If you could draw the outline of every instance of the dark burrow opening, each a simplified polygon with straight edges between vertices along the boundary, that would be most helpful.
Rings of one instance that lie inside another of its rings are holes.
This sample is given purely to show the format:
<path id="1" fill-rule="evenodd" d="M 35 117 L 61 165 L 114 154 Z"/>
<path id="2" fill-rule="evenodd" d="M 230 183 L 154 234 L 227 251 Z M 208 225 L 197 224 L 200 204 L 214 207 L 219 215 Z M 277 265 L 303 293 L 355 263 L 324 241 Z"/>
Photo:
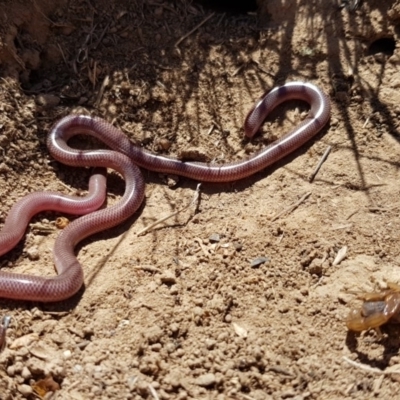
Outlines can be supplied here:
<path id="1" fill-rule="evenodd" d="M 195 2 L 202 5 L 206 9 L 222 13 L 233 14 L 245 14 L 249 12 L 257 12 L 257 0 L 195 0 Z"/>
<path id="2" fill-rule="evenodd" d="M 393 55 L 395 49 L 396 43 L 393 37 L 388 37 L 384 38 L 381 38 L 376 40 L 370 44 L 367 54 L 372 55 L 380 53 L 390 56 Z"/>

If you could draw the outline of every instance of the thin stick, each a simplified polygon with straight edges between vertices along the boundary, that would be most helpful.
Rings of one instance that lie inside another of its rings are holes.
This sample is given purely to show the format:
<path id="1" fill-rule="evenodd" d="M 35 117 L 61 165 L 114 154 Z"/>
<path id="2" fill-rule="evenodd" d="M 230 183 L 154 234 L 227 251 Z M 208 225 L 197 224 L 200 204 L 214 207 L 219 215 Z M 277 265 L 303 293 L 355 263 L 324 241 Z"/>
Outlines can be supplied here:
<path id="1" fill-rule="evenodd" d="M 349 214 L 345 219 L 348 220 L 360 210 L 358 209 L 354 211 Z"/>
<path id="2" fill-rule="evenodd" d="M 368 123 L 370 119 L 370 116 L 368 116 L 368 117 L 363 125 L 363 127 L 361 128 L 365 128 Z"/>
<path id="3" fill-rule="evenodd" d="M 394 369 L 393 368 L 393 366 L 388 368 L 385 370 L 381 370 L 377 368 L 370 367 L 368 366 L 354 361 L 345 356 L 341 357 L 351 365 L 360 369 L 365 370 L 365 371 L 374 373 L 383 374 L 400 373 L 400 370 Z M 398 367 L 399 366 L 394 366 L 394 367 Z"/>
<path id="4" fill-rule="evenodd" d="M 197 25 L 190 31 L 179 39 L 175 44 L 175 48 L 176 47 L 183 41 L 198 29 L 206 22 L 211 18 L 213 17 L 215 13 L 214 12 L 209 15 L 201 22 Z"/>
<path id="5" fill-rule="evenodd" d="M 95 102 L 95 107 L 97 107 L 99 106 L 104 94 L 105 88 L 109 85 L 110 79 L 109 80 L 109 75 L 106 75 L 100 88 Z"/>
<path id="6" fill-rule="evenodd" d="M 154 387 L 150 384 L 148 384 L 148 387 L 151 394 L 155 400 L 160 400 L 160 399 Z"/>
<path id="7" fill-rule="evenodd" d="M 312 182 L 319 171 L 322 165 L 327 158 L 332 148 L 331 146 L 328 146 L 326 150 L 322 156 L 319 162 L 314 171 L 309 177 L 309 182 Z"/>
<path id="8" fill-rule="evenodd" d="M 196 188 L 196 190 L 192 201 L 188 205 L 177 211 L 155 222 L 137 233 L 137 236 L 140 236 L 146 233 L 150 230 L 155 226 L 180 213 L 184 211 L 194 204 L 196 204 L 198 200 L 200 195 L 200 191 L 201 183 L 199 183 Z"/>
<path id="9" fill-rule="evenodd" d="M 241 393 L 237 393 L 236 396 L 240 396 L 242 399 L 249 400 L 255 400 L 255 398 Z"/>
<path id="10" fill-rule="evenodd" d="M 63 60 L 67 67 L 69 67 L 69 66 L 63 51 L 59 43 L 57 43 L 57 45 L 62 56 Z"/>
<path id="11" fill-rule="evenodd" d="M 304 194 L 297 202 L 283 210 L 274 216 L 271 220 L 272 221 L 274 221 L 284 214 L 287 213 L 289 213 L 288 214 L 292 212 L 303 202 L 310 196 L 312 192 L 307 192 L 309 193 Z"/>

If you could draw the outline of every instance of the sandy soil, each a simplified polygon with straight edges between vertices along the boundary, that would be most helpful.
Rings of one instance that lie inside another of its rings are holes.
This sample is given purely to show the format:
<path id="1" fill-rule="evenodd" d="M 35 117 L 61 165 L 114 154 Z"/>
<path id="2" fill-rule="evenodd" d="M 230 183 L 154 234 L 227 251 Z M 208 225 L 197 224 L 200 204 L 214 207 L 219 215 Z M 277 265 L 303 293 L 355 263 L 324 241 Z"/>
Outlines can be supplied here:
<path id="1" fill-rule="evenodd" d="M 104 117 L 150 151 L 177 156 L 196 150 L 199 157 L 225 162 L 241 159 L 268 144 L 301 121 L 308 106 L 298 101 L 279 106 L 252 143 L 242 140 L 244 116 L 263 91 L 292 80 L 310 81 L 321 87 L 332 99 L 331 123 L 311 142 L 272 167 L 248 179 L 230 184 L 203 184 L 198 208 L 192 207 L 142 236 L 136 234 L 158 219 L 190 203 L 198 182 L 143 171 L 146 182 L 146 198 L 142 208 L 126 223 L 85 240 L 77 249 L 85 274 L 85 289 L 63 304 L 46 304 L 1 300 L 0 314 L 12 316 L 5 349 L 0 356 L 0 399 L 41 398 L 72 399 L 337 399 L 396 398 L 399 392 L 400 373 L 389 373 L 400 364 L 398 325 L 385 325 L 382 338 L 373 330 L 357 336 L 347 331 L 344 320 L 350 309 L 360 304 L 352 293 L 385 289 L 387 281 L 400 283 L 399 223 L 400 87 L 399 1 L 365 0 L 359 9 L 352 10 L 353 1 L 341 10 L 335 1 L 265 1 L 256 13 L 231 13 L 224 9 L 211 10 L 191 1 L 134 0 L 111 1 L 27 2 L 0 1 L 0 149 L 0 223 L 16 200 L 33 191 L 54 190 L 72 194 L 86 190 L 90 170 L 63 166 L 50 158 L 44 142 L 52 124 L 69 113 L 84 113 Z M 53 223 L 59 215 L 49 212 L 34 218 L 23 243 L 0 259 L 1 270 L 33 274 L 53 275 L 52 246 L 58 233 Z M 124 191 L 124 181 L 110 170 L 108 203 L 116 202 Z M 333 150 L 312 183 L 308 178 L 329 145 Z M 346 258 L 334 266 L 335 256 L 346 246 Z M 251 261 L 264 256 L 268 261 L 254 267 Z M 295 210 L 282 213 L 308 194 Z M 94 146 L 93 142 L 83 139 L 74 144 Z"/>

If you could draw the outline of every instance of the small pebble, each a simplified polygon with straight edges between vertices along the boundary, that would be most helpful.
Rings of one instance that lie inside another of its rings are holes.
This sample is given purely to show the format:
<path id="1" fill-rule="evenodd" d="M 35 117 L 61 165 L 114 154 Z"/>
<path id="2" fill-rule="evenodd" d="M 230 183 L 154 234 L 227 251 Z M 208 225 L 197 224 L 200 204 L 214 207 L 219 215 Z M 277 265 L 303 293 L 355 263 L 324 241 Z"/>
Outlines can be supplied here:
<path id="1" fill-rule="evenodd" d="M 173 323 L 170 325 L 170 329 L 173 334 L 176 334 L 179 330 L 179 324 L 177 323 Z"/>
<path id="2" fill-rule="evenodd" d="M 206 373 L 208 374 L 201 375 L 196 379 L 196 383 L 198 386 L 207 387 L 214 385 L 216 383 L 216 379 L 215 375 L 211 373 Z"/>
<path id="3" fill-rule="evenodd" d="M 32 347 L 31 346 L 30 352 L 32 355 L 40 359 L 45 360 L 51 359 L 53 355 L 51 351 L 42 345 L 38 344 Z"/>
<path id="4" fill-rule="evenodd" d="M 251 262 L 251 267 L 257 267 L 264 263 L 269 262 L 269 259 L 266 257 L 258 257 Z"/>
<path id="5" fill-rule="evenodd" d="M 205 342 L 206 348 L 209 350 L 215 349 L 214 348 L 217 342 L 215 340 L 211 339 L 207 339 Z"/>
<path id="6" fill-rule="evenodd" d="M 164 138 L 160 138 L 160 139 L 156 141 L 156 145 L 161 148 L 161 149 L 165 151 L 169 150 L 172 144 L 168 139 Z"/>
<path id="7" fill-rule="evenodd" d="M 221 239 L 220 235 L 216 233 L 212 233 L 214 234 L 210 235 L 209 240 L 211 243 L 215 243 L 220 241 Z"/>
<path id="8" fill-rule="evenodd" d="M 17 374 L 21 373 L 24 366 L 22 362 L 21 361 L 17 361 L 14 365 L 14 370 L 16 374 Z"/>
<path id="9" fill-rule="evenodd" d="M 22 371 L 21 374 L 22 378 L 24 378 L 26 380 L 31 378 L 32 376 L 32 375 L 28 367 L 25 366 Z"/>
<path id="10" fill-rule="evenodd" d="M 167 184 L 169 188 L 173 188 L 177 186 L 179 182 L 179 176 L 175 175 L 168 175 L 167 178 Z"/>
<path id="11" fill-rule="evenodd" d="M 67 350 L 63 352 L 63 356 L 65 360 L 66 358 L 66 360 L 70 358 L 71 358 L 72 354 L 70 350 Z"/>
<path id="12" fill-rule="evenodd" d="M 243 247 L 243 244 L 240 242 L 233 242 L 233 245 L 236 251 L 241 251 Z"/>
<path id="13" fill-rule="evenodd" d="M 161 283 L 168 285 L 172 285 L 176 284 L 176 278 L 174 274 L 172 273 L 173 272 L 167 271 L 160 277 Z"/>
<path id="14" fill-rule="evenodd" d="M 13 377 L 15 374 L 15 366 L 13 365 L 11 365 L 7 367 L 7 375 L 11 377 Z"/>
<path id="15" fill-rule="evenodd" d="M 170 290 L 170 294 L 173 295 L 178 295 L 180 290 L 179 285 L 177 285 L 175 284 L 171 286 Z"/>
<path id="16" fill-rule="evenodd" d="M 146 338 L 148 342 L 150 345 L 153 344 L 158 343 L 161 339 L 164 333 L 162 329 L 159 327 L 155 325 L 147 330 L 146 334 Z"/>
<path id="17" fill-rule="evenodd" d="M 176 347 L 174 343 L 170 342 L 168 343 L 164 346 L 164 347 L 168 354 L 169 353 L 173 353 L 176 349 Z"/>
<path id="18" fill-rule="evenodd" d="M 30 260 L 35 261 L 33 260 L 38 260 L 40 258 L 40 254 L 37 246 L 32 246 L 32 247 L 26 250 L 27 255 Z"/>
<path id="19" fill-rule="evenodd" d="M 37 104 L 44 107 L 45 108 L 52 108 L 57 106 L 60 102 L 60 98 L 57 96 L 50 94 L 41 94 L 37 96 L 35 100 Z"/>
<path id="20" fill-rule="evenodd" d="M 80 364 L 76 364 L 73 368 L 75 372 L 80 373 L 82 372 L 83 368 Z"/>
<path id="21" fill-rule="evenodd" d="M 33 394 L 33 390 L 31 386 L 26 384 L 23 384 L 18 386 L 18 391 L 25 397 L 27 397 Z"/>

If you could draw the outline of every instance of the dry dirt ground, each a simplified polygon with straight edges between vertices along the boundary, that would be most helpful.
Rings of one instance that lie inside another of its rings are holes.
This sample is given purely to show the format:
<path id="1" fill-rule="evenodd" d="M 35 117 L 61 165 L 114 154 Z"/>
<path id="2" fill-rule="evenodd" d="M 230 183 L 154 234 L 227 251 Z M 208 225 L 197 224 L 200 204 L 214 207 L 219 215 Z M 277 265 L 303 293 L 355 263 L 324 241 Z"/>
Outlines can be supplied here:
<path id="1" fill-rule="evenodd" d="M 113 399 L 336 399 L 397 398 L 400 387 L 400 374 L 393 372 L 400 363 L 400 330 L 394 323 L 383 327 L 381 338 L 373 330 L 356 335 L 347 331 L 344 320 L 350 309 L 360 304 L 353 293 L 384 289 L 387 282 L 400 283 L 399 217 L 400 95 L 400 50 L 399 41 L 400 0 L 369 0 L 339 4 L 334 1 L 260 1 L 258 9 L 213 8 L 191 1 L 136 0 L 0 1 L 0 204 L 0 223 L 16 200 L 33 191 L 52 190 L 72 194 L 86 190 L 91 170 L 66 167 L 50 157 L 44 141 L 53 123 L 70 112 L 101 116 L 123 130 L 131 138 L 149 150 L 173 156 L 190 155 L 222 163 L 246 157 L 299 123 L 307 112 L 307 104 L 293 101 L 279 107 L 263 126 L 262 133 L 249 142 L 242 139 L 244 117 L 259 96 L 272 87 L 292 80 L 313 81 L 332 98 L 332 120 L 315 139 L 282 161 L 248 179 L 229 184 L 203 184 L 199 203 L 139 237 L 138 231 L 191 202 L 198 182 L 143 171 L 147 186 L 144 206 L 126 223 L 85 240 L 76 250 L 85 272 L 85 288 L 62 305 L 0 300 L 0 314 L 11 316 L 6 348 L 0 355 L 0 398 Z M 52 246 L 58 234 L 53 222 L 61 215 L 49 212 L 34 218 L 22 243 L 0 258 L 1 270 L 30 274 L 53 275 Z M 124 191 L 124 181 L 109 170 L 108 203 L 116 202 Z M 329 145 L 333 149 L 312 183 L 308 178 Z M 335 256 L 347 246 L 345 259 L 335 264 Z M 97 145 L 83 138 L 74 142 L 76 146 Z M 267 262 L 252 267 L 253 260 L 265 256 Z"/>

